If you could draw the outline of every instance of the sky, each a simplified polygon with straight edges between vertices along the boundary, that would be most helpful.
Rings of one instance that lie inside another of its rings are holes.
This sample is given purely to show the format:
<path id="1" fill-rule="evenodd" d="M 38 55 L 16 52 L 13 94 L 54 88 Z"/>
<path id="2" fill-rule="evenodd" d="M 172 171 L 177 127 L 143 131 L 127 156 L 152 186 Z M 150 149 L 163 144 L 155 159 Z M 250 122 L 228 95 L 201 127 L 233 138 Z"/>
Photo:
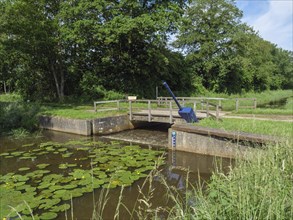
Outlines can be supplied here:
<path id="1" fill-rule="evenodd" d="M 259 33 L 262 38 L 275 44 L 279 47 L 283 49 L 293 51 L 293 0 L 236 0 L 237 7 L 243 11 L 243 16 L 242 21 L 246 23 Z"/>

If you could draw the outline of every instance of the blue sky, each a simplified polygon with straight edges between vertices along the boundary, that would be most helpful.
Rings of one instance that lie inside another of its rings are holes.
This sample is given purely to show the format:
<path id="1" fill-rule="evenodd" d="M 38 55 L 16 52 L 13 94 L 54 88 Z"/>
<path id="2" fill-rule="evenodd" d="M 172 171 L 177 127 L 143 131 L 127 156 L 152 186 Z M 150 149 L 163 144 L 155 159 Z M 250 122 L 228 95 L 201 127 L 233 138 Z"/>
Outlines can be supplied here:
<path id="1" fill-rule="evenodd" d="M 243 11 L 243 16 L 242 21 L 246 23 L 250 26 L 256 31 L 258 31 L 259 35 L 264 39 L 269 41 L 275 44 L 279 47 L 288 50 L 293 51 L 293 0 L 236 0 L 237 7 Z"/>

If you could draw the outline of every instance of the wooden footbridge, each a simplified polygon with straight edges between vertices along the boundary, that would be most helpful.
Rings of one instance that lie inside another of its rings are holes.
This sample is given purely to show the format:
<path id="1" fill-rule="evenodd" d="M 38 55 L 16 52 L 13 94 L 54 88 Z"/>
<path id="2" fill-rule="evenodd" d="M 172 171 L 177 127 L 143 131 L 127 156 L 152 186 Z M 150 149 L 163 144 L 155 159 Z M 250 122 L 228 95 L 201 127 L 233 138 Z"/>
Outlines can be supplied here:
<path id="1" fill-rule="evenodd" d="M 94 102 L 94 111 L 105 111 L 116 110 L 120 111 L 124 113 L 127 112 L 131 121 L 161 122 L 168 123 L 181 122 L 185 121 L 178 115 L 178 108 L 174 102 L 171 97 L 159 97 L 155 100 L 136 99 L 136 97 L 128 97 L 128 99 L 126 100 L 104 101 Z M 209 117 L 213 117 L 218 120 L 225 114 L 222 110 L 222 101 L 227 99 L 220 98 L 192 97 L 178 97 L 177 99 L 182 106 L 187 107 L 192 107 L 197 117 L 197 118 L 201 119 Z M 252 105 L 244 107 L 256 108 L 256 99 L 250 99 L 253 101 Z M 236 109 L 240 108 L 240 99 L 235 99 Z"/>

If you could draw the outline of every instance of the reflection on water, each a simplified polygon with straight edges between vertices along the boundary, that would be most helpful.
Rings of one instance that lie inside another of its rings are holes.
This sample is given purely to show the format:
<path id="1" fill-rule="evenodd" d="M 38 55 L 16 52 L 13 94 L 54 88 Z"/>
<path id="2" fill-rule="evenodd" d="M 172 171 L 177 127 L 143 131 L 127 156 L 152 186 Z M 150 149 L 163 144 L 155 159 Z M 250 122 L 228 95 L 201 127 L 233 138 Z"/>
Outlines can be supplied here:
<path id="1" fill-rule="evenodd" d="M 0 138 L 0 153 L 6 152 L 18 148 L 24 144 L 33 143 L 37 144 L 48 141 L 59 142 L 66 142 L 69 140 L 90 139 L 101 141 L 108 141 L 108 139 L 126 140 L 126 144 L 134 144 L 133 142 L 143 143 L 145 147 L 156 149 L 167 145 L 167 132 L 160 130 L 137 129 L 137 130 L 126 131 L 121 133 L 104 137 L 98 136 L 86 138 L 82 136 L 50 131 L 44 131 L 42 138 L 31 138 L 19 140 L 15 140 L 4 137 Z M 187 171 L 189 171 L 189 182 L 196 184 L 199 177 L 204 180 L 208 180 L 215 169 L 216 165 L 215 157 L 184 152 L 176 152 L 166 150 L 166 164 L 162 169 L 161 173 L 165 178 L 169 186 L 173 186 L 180 190 L 185 191 Z M 101 194 L 101 190 L 97 189 L 92 193 L 87 193 L 80 197 L 73 199 L 73 210 L 74 219 L 88 219 L 92 218 L 94 208 L 99 212 L 99 198 Z M 145 179 L 140 179 L 131 186 L 124 189 L 122 201 L 129 211 L 132 211 L 134 206 L 138 203 L 140 194 L 138 189 L 144 185 L 142 192 L 148 194 L 148 182 L 144 186 Z M 152 207 L 164 207 L 169 204 L 165 196 L 166 192 L 165 185 L 164 187 L 156 177 L 151 183 L 155 189 L 152 195 Z M 103 219 L 113 219 L 119 197 L 122 188 L 118 187 L 109 191 L 107 203 L 103 212 Z M 1 160 L 1 174 L 13 171 L 13 169 L 17 169 L 17 162 L 4 165 Z M 219 159 L 217 164 L 226 168 L 230 165 L 230 159 Z M 129 215 L 125 208 L 121 208 L 120 213 L 120 219 L 129 219 Z M 50 161 L 54 158 L 47 158 L 47 163 L 62 163 L 62 161 Z M 59 214 L 59 219 L 65 219 L 65 213 Z M 71 217 L 71 211 L 66 214 Z"/>

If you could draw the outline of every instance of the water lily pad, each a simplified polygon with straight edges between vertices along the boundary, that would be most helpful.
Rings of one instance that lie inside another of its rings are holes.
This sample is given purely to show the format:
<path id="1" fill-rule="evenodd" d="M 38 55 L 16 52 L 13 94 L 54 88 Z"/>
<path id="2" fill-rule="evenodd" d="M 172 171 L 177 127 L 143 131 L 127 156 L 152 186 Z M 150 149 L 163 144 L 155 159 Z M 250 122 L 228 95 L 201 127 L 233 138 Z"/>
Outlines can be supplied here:
<path id="1" fill-rule="evenodd" d="M 87 147 L 79 147 L 81 148 L 77 148 L 77 150 L 82 151 L 87 151 L 91 148 Z"/>
<path id="2" fill-rule="evenodd" d="M 62 157 L 65 158 L 71 157 L 70 156 L 74 153 L 71 152 L 66 153 L 62 154 Z"/>
<path id="3" fill-rule="evenodd" d="M 32 160 L 38 158 L 35 156 L 24 156 L 19 158 L 22 160 L 30 160 L 31 159 Z"/>
<path id="4" fill-rule="evenodd" d="M 53 212 L 45 212 L 47 213 L 43 213 L 40 217 L 40 219 L 48 220 L 53 219 L 54 219 L 59 215 L 57 213 Z"/>
<path id="5" fill-rule="evenodd" d="M 36 188 L 40 189 L 44 189 L 48 188 L 53 184 L 49 182 L 50 183 L 46 182 L 43 182 Z"/>
<path id="6" fill-rule="evenodd" d="M 24 182 L 28 180 L 29 180 L 29 178 L 25 176 L 19 175 L 16 175 L 12 176 L 12 179 L 16 182 Z"/>
<path id="7" fill-rule="evenodd" d="M 40 164 L 36 165 L 39 169 L 43 169 L 49 166 L 51 164 L 42 163 L 44 164 Z"/>
<path id="8" fill-rule="evenodd" d="M 28 167 L 23 167 L 18 169 L 20 171 L 26 171 L 31 169 Z"/>
<path id="9" fill-rule="evenodd" d="M 71 206 L 68 204 L 64 204 L 57 206 L 53 206 L 50 210 L 50 211 L 55 212 L 63 212 L 69 209 L 70 209 Z"/>
<path id="10" fill-rule="evenodd" d="M 31 147 L 35 145 L 36 144 L 32 143 L 30 144 L 25 144 L 21 146 L 23 147 Z"/>
<path id="11" fill-rule="evenodd" d="M 54 147 L 52 146 L 47 147 L 45 148 L 47 152 L 48 151 L 55 151 Z"/>
<path id="12" fill-rule="evenodd" d="M 68 168 L 67 164 L 60 164 L 59 167 L 59 169 L 67 169 Z"/>
<path id="13" fill-rule="evenodd" d="M 66 189 L 73 189 L 79 187 L 77 185 L 73 184 L 67 184 L 69 185 L 64 185 L 63 188 Z"/>
<path id="14" fill-rule="evenodd" d="M 6 156 L 11 155 L 9 153 L 5 152 L 3 153 L 1 153 L 0 156 Z"/>
<path id="15" fill-rule="evenodd" d="M 64 152 L 68 150 L 67 148 L 59 148 L 58 151 L 60 152 Z"/>
<path id="16" fill-rule="evenodd" d="M 17 152 L 12 152 L 11 155 L 15 156 L 19 156 L 23 154 L 25 152 L 21 151 L 15 151 Z"/>
<path id="17" fill-rule="evenodd" d="M 43 205 L 42 203 L 39 207 L 39 209 L 43 209 L 47 210 L 51 208 L 52 206 L 56 205 L 61 202 L 61 199 L 57 198 L 52 198 L 54 199 L 46 199 L 42 200 Z"/>

